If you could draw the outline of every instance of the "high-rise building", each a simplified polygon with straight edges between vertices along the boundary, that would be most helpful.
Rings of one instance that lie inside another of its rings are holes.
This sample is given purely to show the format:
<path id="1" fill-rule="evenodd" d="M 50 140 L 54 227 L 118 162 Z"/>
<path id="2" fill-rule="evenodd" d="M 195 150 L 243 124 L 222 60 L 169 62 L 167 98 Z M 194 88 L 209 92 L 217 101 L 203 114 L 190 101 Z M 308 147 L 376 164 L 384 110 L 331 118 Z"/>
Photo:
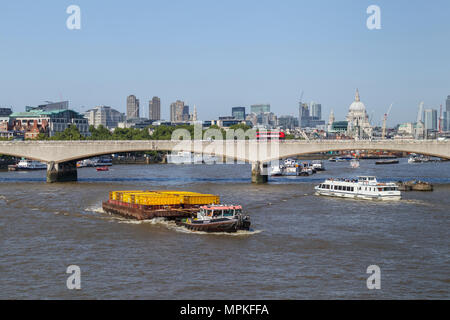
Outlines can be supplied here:
<path id="1" fill-rule="evenodd" d="M 184 121 L 183 119 L 184 103 L 183 101 L 177 100 L 177 101 L 171 104 L 170 107 L 170 118 L 171 122 L 180 122 Z"/>
<path id="2" fill-rule="evenodd" d="M 149 120 L 161 120 L 161 105 L 160 98 L 155 96 L 149 102 Z"/>
<path id="3" fill-rule="evenodd" d="M 194 106 L 192 117 L 192 121 L 198 121 L 197 109 L 195 105 Z"/>
<path id="4" fill-rule="evenodd" d="M 445 110 L 443 114 L 443 124 L 442 129 L 445 131 L 450 131 L 450 94 L 447 98 L 446 102 L 446 106 Z"/>
<path id="5" fill-rule="evenodd" d="M 113 129 L 117 127 L 120 122 L 124 122 L 126 119 L 125 114 L 121 113 L 118 111 L 108 106 L 98 106 L 84 113 L 84 116 L 88 119 L 89 125 L 95 126 L 96 128 L 101 125 L 109 129 Z"/>
<path id="6" fill-rule="evenodd" d="M 259 114 L 264 113 L 270 113 L 270 104 L 259 104 L 257 105 L 251 105 L 251 113 Z"/>
<path id="7" fill-rule="evenodd" d="M 315 120 L 320 120 L 322 119 L 322 115 L 321 104 L 316 103 L 312 102 L 311 105 L 311 117 L 315 118 Z"/>
<path id="8" fill-rule="evenodd" d="M 137 97 L 133 95 L 131 95 L 127 97 L 127 120 L 136 119 L 138 119 L 140 116 L 139 103 L 139 99 L 135 98 Z"/>
<path id="9" fill-rule="evenodd" d="M 437 130 L 438 117 L 438 113 L 436 109 L 425 109 L 424 112 L 424 121 L 425 129 L 426 131 L 431 130 Z"/>
<path id="10" fill-rule="evenodd" d="M 189 121 L 190 119 L 190 109 L 188 105 L 184 105 L 183 109 L 182 120 L 183 121 Z"/>
<path id="11" fill-rule="evenodd" d="M 309 127 L 310 115 L 310 113 L 308 104 L 300 102 L 299 107 L 299 126 L 303 128 L 308 127 Z"/>
<path id="12" fill-rule="evenodd" d="M 233 107 L 232 110 L 232 117 L 233 117 L 238 120 L 244 120 L 246 116 L 246 111 L 245 107 Z"/>
<path id="13" fill-rule="evenodd" d="M 298 120 L 296 117 L 288 115 L 284 116 L 281 116 L 277 118 L 277 124 L 280 128 L 285 129 L 289 129 L 291 130 L 298 126 Z"/>

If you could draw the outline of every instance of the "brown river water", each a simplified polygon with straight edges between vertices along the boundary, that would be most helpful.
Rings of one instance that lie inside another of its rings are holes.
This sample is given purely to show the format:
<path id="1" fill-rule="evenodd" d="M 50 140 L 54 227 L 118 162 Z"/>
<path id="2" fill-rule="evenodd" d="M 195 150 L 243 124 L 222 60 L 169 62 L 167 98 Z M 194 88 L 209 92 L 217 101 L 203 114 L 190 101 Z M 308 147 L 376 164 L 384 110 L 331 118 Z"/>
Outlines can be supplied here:
<path id="1" fill-rule="evenodd" d="M 250 165 L 145 165 L 115 166 L 108 172 L 97 172 L 91 168 L 79 169 L 79 183 L 45 184 L 45 172 L 0 172 L 0 299 L 329 299 L 387 299 L 450 298 L 450 253 L 449 249 L 450 211 L 450 162 L 410 165 L 402 158 L 399 165 L 375 166 L 373 159 L 362 161 L 360 169 L 351 169 L 348 163 L 325 163 L 327 171 L 308 177 L 273 178 L 268 185 L 250 185 Z M 111 190 L 142 189 L 187 190 L 221 195 L 222 203 L 242 204 L 252 220 L 253 231 L 234 234 L 205 234 L 190 232 L 164 221 L 130 221 L 101 212 L 101 204 Z M 312 188 L 327 177 L 350 177 L 373 174 L 385 182 L 417 178 L 434 183 L 435 192 L 407 192 L 402 201 L 385 203 L 320 197 L 314 195 Z M 68 290 L 66 268 L 70 265 L 78 265 L 81 270 L 81 290 Z M 367 290 L 368 265 L 378 265 L 381 270 L 381 290 Z"/>

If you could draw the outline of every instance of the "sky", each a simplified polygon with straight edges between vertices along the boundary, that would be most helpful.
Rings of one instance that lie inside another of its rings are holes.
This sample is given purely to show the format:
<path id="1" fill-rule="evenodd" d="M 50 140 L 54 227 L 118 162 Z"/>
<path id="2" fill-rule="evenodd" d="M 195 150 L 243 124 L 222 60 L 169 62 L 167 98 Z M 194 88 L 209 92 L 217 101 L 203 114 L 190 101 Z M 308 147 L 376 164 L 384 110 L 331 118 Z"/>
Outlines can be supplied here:
<path id="1" fill-rule="evenodd" d="M 325 121 L 333 108 L 337 120 L 344 120 L 357 88 L 374 124 L 381 124 L 383 115 L 393 102 L 387 125 L 416 120 L 419 102 L 425 101 L 425 108 L 438 108 L 450 93 L 450 0 L 419 1 L 408 0 L 318 0 L 314 1 L 288 0 L 224 0 L 106 1 L 102 0 L 40 1 L 3 0 L 0 4 L 0 107 L 13 107 L 14 111 L 23 111 L 26 105 L 34 106 L 49 101 L 70 100 L 70 107 L 81 112 L 98 105 L 108 105 L 125 113 L 127 96 L 134 93 L 140 100 L 142 116 L 148 116 L 148 102 L 154 95 L 161 98 L 162 118 L 169 119 L 169 104 L 180 98 L 191 106 L 196 105 L 199 119 L 206 120 L 231 114 L 231 107 L 270 103 L 272 111 L 278 115 L 298 115 L 298 103 L 303 90 L 303 101 L 321 103 Z M 78 5 L 81 10 L 81 30 L 69 30 L 65 23 L 70 15 L 65 12 L 69 5 Z M 381 8 L 381 30 L 369 30 L 365 24 L 369 16 L 366 11 L 371 4 Z"/>

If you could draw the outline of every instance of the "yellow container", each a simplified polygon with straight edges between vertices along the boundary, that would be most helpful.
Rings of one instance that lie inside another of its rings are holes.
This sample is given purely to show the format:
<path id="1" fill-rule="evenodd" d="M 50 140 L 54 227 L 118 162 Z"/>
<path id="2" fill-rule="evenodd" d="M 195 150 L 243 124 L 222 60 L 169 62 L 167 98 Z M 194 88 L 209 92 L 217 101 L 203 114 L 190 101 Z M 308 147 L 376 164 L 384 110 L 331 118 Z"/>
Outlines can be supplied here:
<path id="1" fill-rule="evenodd" d="M 136 191 L 114 191 L 110 192 L 110 199 L 114 200 L 118 200 L 126 203 L 152 206 L 161 205 L 178 205 L 182 204 L 193 205 L 220 204 L 220 197 L 212 194 L 204 194 L 186 191 L 145 191 L 140 190 Z"/>
<path id="2" fill-rule="evenodd" d="M 184 202 L 185 204 L 194 205 L 199 205 L 216 204 L 220 204 L 220 197 L 215 195 L 199 194 L 201 195 L 197 195 L 185 196 L 184 198 Z"/>

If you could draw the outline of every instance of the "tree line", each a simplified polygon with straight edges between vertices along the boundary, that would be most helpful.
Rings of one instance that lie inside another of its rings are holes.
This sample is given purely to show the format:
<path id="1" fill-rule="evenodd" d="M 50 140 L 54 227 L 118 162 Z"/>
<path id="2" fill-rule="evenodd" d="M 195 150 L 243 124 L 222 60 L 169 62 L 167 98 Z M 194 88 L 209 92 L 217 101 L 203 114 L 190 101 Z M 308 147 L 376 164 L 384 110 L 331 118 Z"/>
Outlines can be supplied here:
<path id="1" fill-rule="evenodd" d="M 38 140 L 171 140 L 173 132 L 178 129 L 186 129 L 192 139 L 194 138 L 194 125 L 187 125 L 169 126 L 162 125 L 160 126 L 150 126 L 143 129 L 135 128 L 116 128 L 112 131 L 101 125 L 96 128 L 92 124 L 89 128 L 90 136 L 84 137 L 75 125 L 71 125 L 62 132 L 57 132 L 51 137 L 41 132 L 37 137 Z M 240 124 L 229 127 L 234 130 L 241 129 L 245 132 L 253 127 L 243 124 Z M 226 131 L 218 126 L 214 125 L 209 128 L 212 129 L 218 129 L 224 140 L 226 137 Z M 207 130 L 202 130 L 202 138 L 205 131 Z"/>

